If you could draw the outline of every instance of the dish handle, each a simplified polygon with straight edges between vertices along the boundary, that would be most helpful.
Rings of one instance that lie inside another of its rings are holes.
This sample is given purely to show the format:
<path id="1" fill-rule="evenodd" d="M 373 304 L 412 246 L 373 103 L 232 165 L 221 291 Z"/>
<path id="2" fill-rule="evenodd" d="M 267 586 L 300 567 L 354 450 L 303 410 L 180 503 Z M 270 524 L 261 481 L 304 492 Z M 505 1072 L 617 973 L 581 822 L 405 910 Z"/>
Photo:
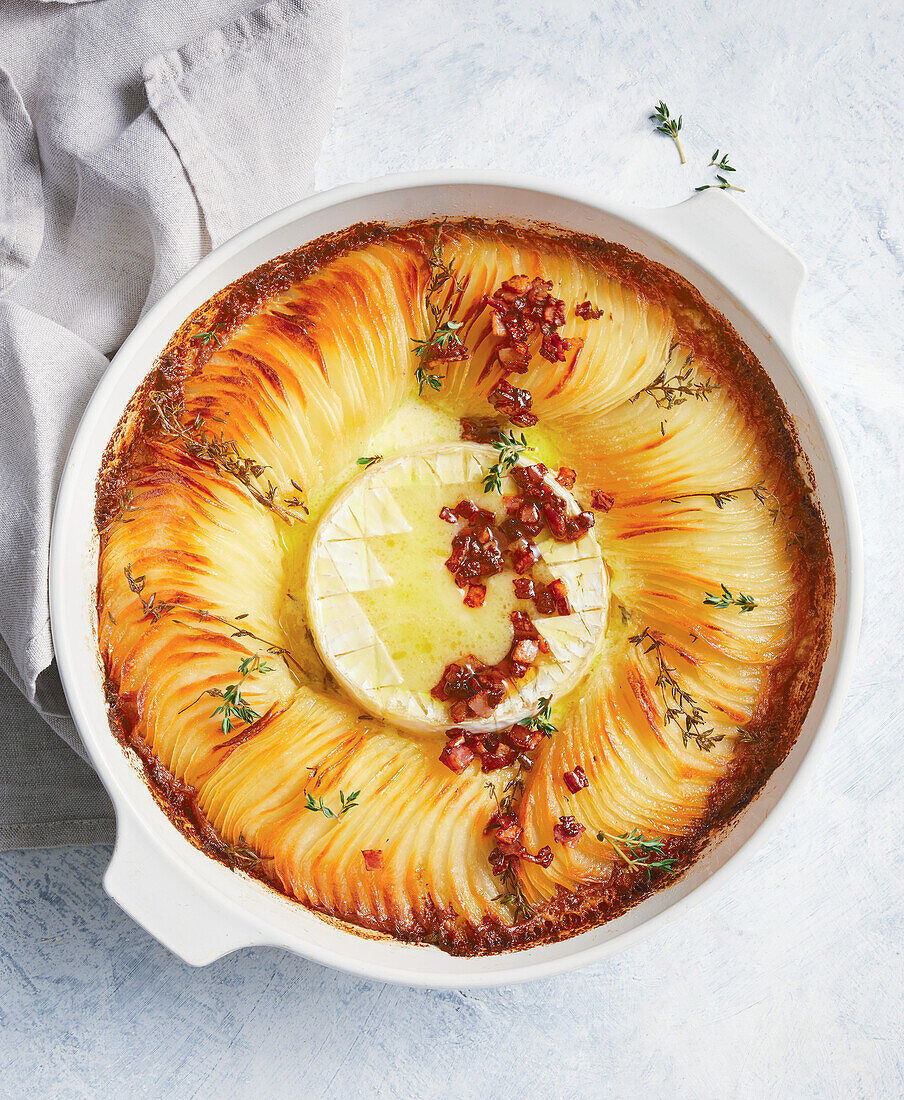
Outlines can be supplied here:
<path id="1" fill-rule="evenodd" d="M 681 252 L 711 275 L 744 304 L 745 309 L 756 317 L 771 334 L 789 346 L 793 345 L 793 319 L 797 301 L 807 275 L 804 262 L 764 225 L 719 188 L 700 193 L 677 205 L 649 212 L 650 229 L 660 230 L 676 253 L 666 262 L 681 271 Z"/>
<path id="2" fill-rule="evenodd" d="M 144 828 L 132 813 L 117 806 L 117 834 L 113 855 L 104 877 L 104 887 L 109 896 L 129 915 L 172 952 L 191 966 L 204 966 L 233 951 L 265 942 L 261 934 L 243 921 L 239 914 L 226 912 L 223 907 L 209 900 L 199 879 L 195 879 L 144 832 Z"/>

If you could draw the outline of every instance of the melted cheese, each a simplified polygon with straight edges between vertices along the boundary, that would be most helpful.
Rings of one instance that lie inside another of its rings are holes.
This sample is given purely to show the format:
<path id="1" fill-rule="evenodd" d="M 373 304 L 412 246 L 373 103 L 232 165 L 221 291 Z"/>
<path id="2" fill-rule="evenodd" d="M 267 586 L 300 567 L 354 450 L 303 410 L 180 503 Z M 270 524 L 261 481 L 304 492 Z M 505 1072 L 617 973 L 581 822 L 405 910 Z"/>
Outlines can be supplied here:
<path id="1" fill-rule="evenodd" d="M 498 456 L 492 447 L 460 443 L 418 450 L 375 465 L 355 479 L 321 518 L 310 552 L 306 590 L 311 624 L 320 653 L 331 673 L 370 714 L 416 732 L 442 731 L 450 725 L 448 706 L 429 694 L 448 664 L 471 654 L 492 665 L 506 656 L 513 639 L 510 614 L 514 609 L 532 611 L 532 604 L 515 599 L 510 570 L 488 578 L 486 602 L 479 609 L 466 606 L 451 573 L 444 566 L 457 528 L 439 519 L 440 509 L 467 498 L 497 514 L 503 508 L 499 493 L 484 493 L 483 480 Z M 575 543 L 558 543 L 548 536 L 539 540 L 540 565 L 566 584 L 573 613 L 567 616 L 535 617 L 536 630 L 548 641 L 550 650 L 523 679 L 512 683 L 508 696 L 491 717 L 463 723 L 469 729 L 502 729 L 537 712 L 540 699 L 568 691 L 584 673 L 601 640 L 608 600 L 605 568 L 592 531 Z M 572 496 L 547 475 L 546 482 L 565 500 L 571 515 L 580 510 Z M 518 493 L 514 481 L 503 478 L 503 493 Z"/>

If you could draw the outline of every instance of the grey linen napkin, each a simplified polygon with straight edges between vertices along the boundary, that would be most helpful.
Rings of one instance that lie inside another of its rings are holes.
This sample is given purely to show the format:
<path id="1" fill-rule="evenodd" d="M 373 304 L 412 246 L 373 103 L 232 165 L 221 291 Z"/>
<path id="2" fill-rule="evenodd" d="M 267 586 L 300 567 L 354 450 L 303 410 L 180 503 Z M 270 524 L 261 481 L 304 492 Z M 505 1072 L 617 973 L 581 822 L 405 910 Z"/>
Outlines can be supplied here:
<path id="1" fill-rule="evenodd" d="M 311 192 L 315 162 L 336 100 L 344 32 L 340 0 L 277 0 L 256 8 L 236 0 L 93 0 L 63 4 L 0 0 L 0 406 L 0 808 L 0 848 L 102 841 L 113 836 L 111 807 L 92 770 L 75 756 L 84 754 L 64 700 L 52 653 L 47 590 L 48 549 L 52 509 L 62 465 L 83 408 L 114 352 L 145 310 L 206 252 L 255 220 Z"/>

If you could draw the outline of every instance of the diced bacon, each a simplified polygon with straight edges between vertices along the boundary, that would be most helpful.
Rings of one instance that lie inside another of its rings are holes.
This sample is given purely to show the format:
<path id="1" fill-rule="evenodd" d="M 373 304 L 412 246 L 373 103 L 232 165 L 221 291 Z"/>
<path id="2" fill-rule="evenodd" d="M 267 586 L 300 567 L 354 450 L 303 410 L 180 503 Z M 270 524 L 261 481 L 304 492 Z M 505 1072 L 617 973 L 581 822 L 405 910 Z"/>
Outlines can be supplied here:
<path id="1" fill-rule="evenodd" d="M 531 728 L 518 722 L 502 735 L 515 747 L 528 752 L 535 751 L 543 739 L 542 731 Z"/>
<path id="2" fill-rule="evenodd" d="M 577 316 L 587 320 L 593 320 L 598 319 L 604 314 L 604 310 L 593 307 L 590 301 L 588 300 L 576 305 L 574 311 Z"/>
<path id="3" fill-rule="evenodd" d="M 513 579 L 513 587 L 516 598 L 526 600 L 533 599 L 535 592 L 535 586 L 533 578 L 525 576 L 520 576 Z"/>
<path id="4" fill-rule="evenodd" d="M 579 843 L 580 839 L 586 828 L 583 824 L 576 821 L 574 816 L 560 816 L 558 823 L 554 827 L 553 834 L 556 842 L 567 847 L 574 847 Z"/>
<path id="5" fill-rule="evenodd" d="M 449 743 L 443 749 L 439 758 L 442 763 L 457 774 L 461 774 L 469 764 L 473 761 L 475 754 L 469 747 L 463 744 L 459 745 Z"/>
<path id="6" fill-rule="evenodd" d="M 514 761 L 517 754 L 513 747 L 501 741 L 494 747 L 494 749 L 484 754 L 482 760 L 482 767 L 484 772 L 490 772 L 501 768 L 510 766 Z"/>
<path id="7" fill-rule="evenodd" d="M 563 780 L 571 793 L 575 794 L 589 786 L 589 782 L 585 773 L 579 764 L 574 769 L 563 774 Z"/>
<path id="8" fill-rule="evenodd" d="M 468 587 L 467 593 L 464 598 L 464 602 L 468 607 L 477 608 L 483 606 L 486 596 L 487 590 L 485 585 L 481 584 L 473 584 Z"/>
<path id="9" fill-rule="evenodd" d="M 564 582 L 560 579 L 556 579 L 549 584 L 548 590 L 555 603 L 555 609 L 557 614 L 563 616 L 570 615 L 572 611 L 567 592 L 567 588 Z"/>

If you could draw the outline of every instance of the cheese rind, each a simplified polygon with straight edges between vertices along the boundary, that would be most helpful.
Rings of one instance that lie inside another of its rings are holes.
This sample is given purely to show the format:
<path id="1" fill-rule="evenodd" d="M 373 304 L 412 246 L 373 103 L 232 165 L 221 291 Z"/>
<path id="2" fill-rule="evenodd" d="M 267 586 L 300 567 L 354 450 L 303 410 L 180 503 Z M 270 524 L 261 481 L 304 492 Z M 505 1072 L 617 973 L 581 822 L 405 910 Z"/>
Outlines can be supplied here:
<path id="1" fill-rule="evenodd" d="M 607 571 L 592 531 L 575 543 L 558 543 L 547 537 L 539 539 L 540 568 L 565 582 L 574 614 L 544 618 L 531 605 L 514 597 L 509 570 L 488 579 L 486 605 L 478 610 L 462 606 L 462 596 L 444 565 L 456 528 L 438 519 L 439 508 L 466 498 L 497 513 L 501 508 L 500 494 L 483 492 L 483 479 L 499 455 L 492 447 L 469 442 L 421 448 L 371 466 L 349 484 L 322 516 L 311 545 L 307 574 L 309 619 L 317 648 L 332 675 L 367 713 L 406 730 L 422 733 L 442 733 L 450 724 L 448 705 L 429 694 L 446 664 L 473 653 L 491 665 L 505 655 L 513 637 L 508 613 L 517 608 L 527 611 L 551 646 L 524 678 L 510 684 L 508 696 L 490 717 L 462 723 L 468 730 L 489 731 L 505 728 L 536 713 L 541 698 L 571 691 L 590 664 L 604 633 L 608 590 Z M 581 510 L 572 496 L 549 476 L 546 483 L 565 500 L 570 515 Z M 512 478 L 504 477 L 503 493 L 518 492 Z"/>

